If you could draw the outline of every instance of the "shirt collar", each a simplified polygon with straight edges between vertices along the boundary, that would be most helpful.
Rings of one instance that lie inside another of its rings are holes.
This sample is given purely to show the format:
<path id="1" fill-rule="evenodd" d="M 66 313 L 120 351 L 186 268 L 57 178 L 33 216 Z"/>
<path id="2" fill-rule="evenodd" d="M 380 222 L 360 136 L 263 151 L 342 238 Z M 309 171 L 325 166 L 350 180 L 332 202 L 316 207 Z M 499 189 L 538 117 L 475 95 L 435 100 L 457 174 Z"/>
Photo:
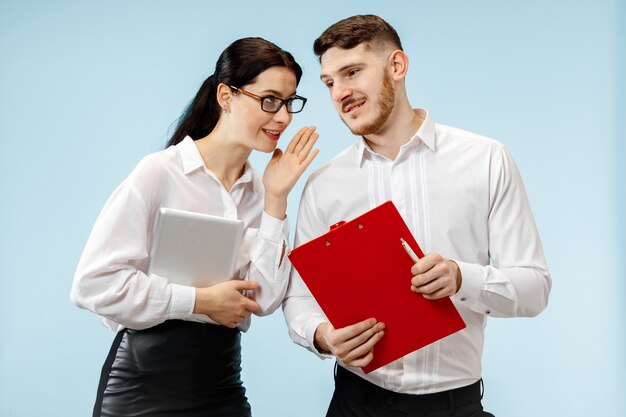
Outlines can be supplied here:
<path id="1" fill-rule="evenodd" d="M 181 142 L 176 145 L 181 157 L 183 172 L 187 175 L 198 169 L 203 169 L 212 176 L 215 177 L 213 173 L 205 167 L 205 165 L 201 155 L 194 141 L 191 137 L 187 136 Z M 245 162 L 244 172 L 237 182 L 242 183 L 253 182 L 253 170 L 249 160 Z M 255 191 L 258 191 L 256 185 L 254 185 Z"/>
<path id="2" fill-rule="evenodd" d="M 427 109 L 414 109 L 414 111 L 423 121 L 418 129 L 408 142 L 402 145 L 399 156 L 403 153 L 418 146 L 421 141 L 433 152 L 436 150 L 436 142 L 435 125 Z M 366 154 L 373 155 L 378 155 L 366 142 L 363 137 L 360 137 L 356 144 L 356 152 L 357 162 L 361 165 Z"/>
<path id="3" fill-rule="evenodd" d="M 199 151 L 192 138 L 187 135 L 181 142 L 176 145 L 180 154 L 183 170 L 183 172 L 187 175 L 197 169 L 204 167 L 204 162 Z"/>

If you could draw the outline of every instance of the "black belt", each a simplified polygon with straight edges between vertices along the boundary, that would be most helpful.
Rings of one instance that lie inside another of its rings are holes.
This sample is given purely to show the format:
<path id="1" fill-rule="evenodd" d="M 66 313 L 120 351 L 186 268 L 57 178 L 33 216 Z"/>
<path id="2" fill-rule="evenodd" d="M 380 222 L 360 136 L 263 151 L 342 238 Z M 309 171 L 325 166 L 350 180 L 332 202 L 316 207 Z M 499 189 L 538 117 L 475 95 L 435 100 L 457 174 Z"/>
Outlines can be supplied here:
<path id="1" fill-rule="evenodd" d="M 336 373 L 335 377 L 336 389 L 346 394 L 360 397 L 361 401 L 383 408 L 400 411 L 416 411 L 427 412 L 445 410 L 453 410 L 457 407 L 481 401 L 481 380 L 467 386 L 437 393 L 418 395 L 399 393 L 382 388 L 364 379 L 340 366 L 336 366 Z"/>

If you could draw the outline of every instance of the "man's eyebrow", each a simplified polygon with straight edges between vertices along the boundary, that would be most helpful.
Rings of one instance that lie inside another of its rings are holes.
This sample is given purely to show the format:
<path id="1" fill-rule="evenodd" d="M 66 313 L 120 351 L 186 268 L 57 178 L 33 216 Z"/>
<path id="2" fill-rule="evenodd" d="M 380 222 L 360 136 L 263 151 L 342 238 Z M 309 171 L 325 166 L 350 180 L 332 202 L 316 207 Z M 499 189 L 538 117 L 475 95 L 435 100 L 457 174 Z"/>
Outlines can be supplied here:
<path id="1" fill-rule="evenodd" d="M 350 63 L 343 66 L 336 71 L 337 73 L 341 73 L 352 67 L 363 65 L 364 64 L 360 63 L 356 62 L 357 63 Z M 328 78 L 331 76 L 327 74 L 321 74 L 320 77 L 320 79 Z"/>

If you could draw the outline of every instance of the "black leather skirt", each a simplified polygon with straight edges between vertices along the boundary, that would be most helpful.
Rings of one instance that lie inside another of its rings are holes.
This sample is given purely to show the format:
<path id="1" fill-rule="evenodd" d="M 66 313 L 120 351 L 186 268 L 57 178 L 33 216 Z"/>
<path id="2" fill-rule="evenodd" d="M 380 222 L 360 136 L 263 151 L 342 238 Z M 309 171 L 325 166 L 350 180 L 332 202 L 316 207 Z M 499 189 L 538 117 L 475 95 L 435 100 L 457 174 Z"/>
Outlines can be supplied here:
<path id="1" fill-rule="evenodd" d="M 118 333 L 103 367 L 93 417 L 161 417 L 170 416 L 193 417 L 247 417 L 251 415 L 250 408 L 240 376 L 241 367 L 240 330 L 211 324 L 174 320 L 143 330 L 125 329 Z"/>

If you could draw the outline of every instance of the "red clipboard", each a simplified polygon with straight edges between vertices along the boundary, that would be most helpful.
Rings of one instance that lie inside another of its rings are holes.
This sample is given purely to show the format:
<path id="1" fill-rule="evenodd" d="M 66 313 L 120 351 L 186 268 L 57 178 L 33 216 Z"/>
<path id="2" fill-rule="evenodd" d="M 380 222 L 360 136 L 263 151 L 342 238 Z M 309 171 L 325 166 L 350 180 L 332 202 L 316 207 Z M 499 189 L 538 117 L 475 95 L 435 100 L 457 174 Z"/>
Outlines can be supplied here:
<path id="1" fill-rule="evenodd" d="M 386 324 L 385 335 L 375 346 L 373 360 L 362 369 L 366 374 L 374 370 L 464 328 L 465 324 L 450 299 L 428 300 L 410 290 L 412 275 L 410 271 L 413 262 L 402 246 L 399 239 L 403 238 L 420 258 L 424 256 L 413 236 L 393 203 L 389 201 L 348 222 L 341 222 L 331 227 L 329 232 L 292 250 L 288 256 L 310 291 L 333 326 L 338 329 L 372 317 Z"/>

